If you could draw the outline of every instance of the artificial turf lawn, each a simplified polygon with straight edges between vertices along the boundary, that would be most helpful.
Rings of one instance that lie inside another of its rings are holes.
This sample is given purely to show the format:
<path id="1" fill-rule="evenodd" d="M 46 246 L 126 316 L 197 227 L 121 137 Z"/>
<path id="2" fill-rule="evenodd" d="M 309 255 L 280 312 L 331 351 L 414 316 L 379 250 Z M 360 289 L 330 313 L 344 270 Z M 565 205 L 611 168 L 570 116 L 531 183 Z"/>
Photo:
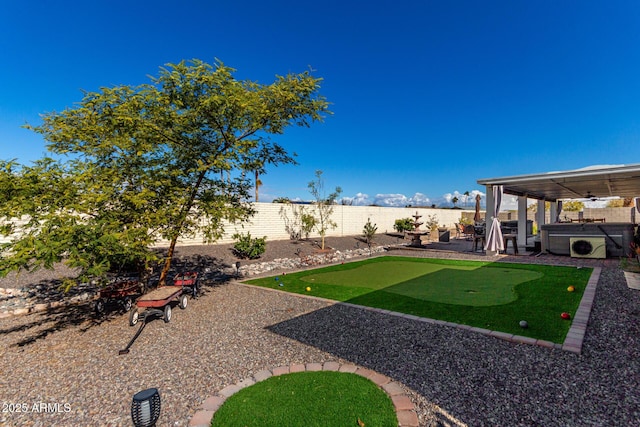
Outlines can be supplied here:
<path id="1" fill-rule="evenodd" d="M 272 377 L 243 389 L 229 397 L 216 412 L 211 423 L 212 427 L 222 426 L 227 427 L 239 426 L 276 427 L 288 426 L 295 427 L 358 426 L 358 418 L 367 426 L 398 426 L 397 420 L 393 404 L 385 392 L 369 380 L 356 374 L 327 371 L 301 372 Z"/>
<path id="2" fill-rule="evenodd" d="M 593 269 L 542 265 L 497 263 L 400 257 L 379 257 L 361 261 L 283 275 L 245 281 L 247 283 L 292 292 L 306 294 L 409 314 L 536 338 L 559 343 L 563 343 L 571 322 L 560 318 L 561 312 L 569 312 L 573 317 Z M 518 325 L 521 320 L 527 320 L 529 327 L 525 330 Z M 568 292 L 567 288 L 571 285 L 575 287 L 575 292 Z"/>

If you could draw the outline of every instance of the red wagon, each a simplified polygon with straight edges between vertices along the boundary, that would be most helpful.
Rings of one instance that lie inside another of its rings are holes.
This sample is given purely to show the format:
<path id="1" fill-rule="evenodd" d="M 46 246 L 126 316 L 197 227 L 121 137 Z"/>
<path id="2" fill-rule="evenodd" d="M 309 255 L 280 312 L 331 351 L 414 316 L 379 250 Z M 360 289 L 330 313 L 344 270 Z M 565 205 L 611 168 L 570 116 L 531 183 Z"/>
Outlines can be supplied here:
<path id="1" fill-rule="evenodd" d="M 180 308 L 185 309 L 188 303 L 187 294 L 183 293 L 183 287 L 171 286 L 162 286 L 142 296 L 136 303 L 136 308 L 130 311 L 129 322 L 132 327 L 141 319 L 153 315 L 160 316 L 167 324 L 171 319 L 172 312 L 171 305 L 172 301 L 177 300 Z M 145 310 L 141 312 L 138 308 L 144 308 Z"/>
<path id="2" fill-rule="evenodd" d="M 199 287 L 199 280 L 197 272 L 184 272 L 176 275 L 173 280 L 173 286 L 180 286 L 187 289 L 194 299 L 197 298 Z"/>
<path id="3" fill-rule="evenodd" d="M 114 282 L 99 290 L 98 293 L 98 297 L 94 304 L 95 311 L 99 314 L 103 313 L 105 309 L 108 305 L 119 304 L 125 311 L 129 311 L 132 308 L 134 300 L 143 293 L 144 287 L 140 281 L 136 279 L 123 279 Z"/>

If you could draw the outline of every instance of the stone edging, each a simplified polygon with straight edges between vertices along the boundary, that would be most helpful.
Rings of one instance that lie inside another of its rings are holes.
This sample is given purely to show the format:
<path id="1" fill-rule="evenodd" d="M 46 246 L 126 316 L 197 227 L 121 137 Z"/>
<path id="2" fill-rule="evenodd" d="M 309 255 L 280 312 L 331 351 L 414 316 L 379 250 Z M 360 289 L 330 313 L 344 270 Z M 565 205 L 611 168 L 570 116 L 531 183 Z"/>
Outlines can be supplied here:
<path id="1" fill-rule="evenodd" d="M 216 410 L 220 408 L 227 398 L 239 391 L 256 383 L 272 377 L 292 373 L 310 371 L 332 371 L 348 373 L 354 373 L 370 380 L 388 394 L 392 401 L 396 411 L 399 427 L 419 427 L 418 419 L 414 404 L 407 395 L 400 383 L 392 381 L 389 377 L 368 369 L 351 364 L 345 364 L 329 361 L 330 362 L 318 363 L 294 364 L 287 366 L 282 366 L 267 370 L 259 371 L 251 377 L 232 385 L 226 387 L 204 401 L 202 406 L 189 421 L 189 427 L 209 427 Z"/>
<path id="2" fill-rule="evenodd" d="M 39 313 L 58 308 L 72 306 L 82 304 L 92 299 L 93 298 L 86 293 L 74 296 L 68 299 L 43 303 L 28 303 L 22 306 L 18 306 L 12 309 L 8 309 L 0 312 L 0 319 L 36 313 Z M 0 292 L 0 295 L 7 296 L 19 296 L 22 291 L 8 288 Z"/>
<path id="3" fill-rule="evenodd" d="M 594 300 L 598 282 L 601 272 L 601 267 L 594 267 L 583 294 L 582 298 L 564 342 L 562 346 L 562 350 L 580 354 L 590 315 Z"/>
<path id="4" fill-rule="evenodd" d="M 640 290 L 640 273 L 625 271 L 623 271 L 627 284 L 627 285 L 630 289 L 639 290 Z"/>

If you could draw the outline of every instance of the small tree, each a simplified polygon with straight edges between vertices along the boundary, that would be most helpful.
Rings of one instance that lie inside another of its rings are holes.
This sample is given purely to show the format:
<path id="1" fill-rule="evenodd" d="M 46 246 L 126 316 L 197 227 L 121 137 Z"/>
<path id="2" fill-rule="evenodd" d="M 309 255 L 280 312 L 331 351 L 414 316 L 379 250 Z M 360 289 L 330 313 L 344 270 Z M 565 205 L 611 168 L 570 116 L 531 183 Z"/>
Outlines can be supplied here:
<path id="1" fill-rule="evenodd" d="M 369 253 L 371 256 L 371 246 L 377 231 L 377 224 L 371 224 L 370 219 L 369 217 L 367 221 L 367 222 L 364 226 L 363 231 L 363 235 L 366 241 L 367 245 L 369 249 Z"/>
<path id="2" fill-rule="evenodd" d="M 316 224 L 316 221 L 314 216 L 306 211 L 305 206 L 293 203 L 288 201 L 285 206 L 281 207 L 279 212 L 285 223 L 285 230 L 289 235 L 291 240 L 301 240 L 303 237 L 307 239 Z"/>
<path id="3" fill-rule="evenodd" d="M 322 177 L 323 172 L 320 170 L 315 171 L 316 180 L 308 183 L 309 190 L 315 199 L 315 205 L 317 216 L 315 226 L 321 237 L 321 249 L 325 250 L 325 239 L 326 231 L 330 228 L 334 229 L 338 226 L 331 218 L 336 201 L 342 191 L 340 187 L 336 187 L 335 191 L 327 196 L 325 195 L 324 184 Z"/>
<path id="4" fill-rule="evenodd" d="M 438 220 L 437 215 L 433 214 L 428 216 L 426 221 L 425 224 L 426 226 L 429 230 L 432 236 L 436 235 L 438 230 L 439 224 Z"/>
<path id="5" fill-rule="evenodd" d="M 459 201 L 458 197 L 453 197 L 452 200 L 453 205 L 455 208 L 458 201 Z"/>
<path id="6" fill-rule="evenodd" d="M 402 218 L 404 219 L 399 219 L 395 220 L 394 224 L 394 228 L 397 232 L 402 233 L 406 231 L 410 231 L 414 229 L 413 222 L 414 221 L 410 218 Z"/>
<path id="7" fill-rule="evenodd" d="M 310 234 L 316 225 L 317 222 L 315 218 L 312 214 L 308 213 L 301 209 L 301 216 L 300 214 L 301 224 L 301 232 L 305 239 L 308 239 Z"/>

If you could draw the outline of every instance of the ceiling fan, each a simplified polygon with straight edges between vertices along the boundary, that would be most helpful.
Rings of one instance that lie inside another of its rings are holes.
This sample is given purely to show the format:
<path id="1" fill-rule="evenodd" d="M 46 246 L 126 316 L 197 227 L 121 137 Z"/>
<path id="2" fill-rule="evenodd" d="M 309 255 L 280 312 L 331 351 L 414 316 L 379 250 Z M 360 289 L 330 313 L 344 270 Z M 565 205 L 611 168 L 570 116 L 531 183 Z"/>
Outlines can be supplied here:
<path id="1" fill-rule="evenodd" d="M 594 202 L 604 200 L 606 199 L 604 199 L 595 195 L 590 191 L 586 191 L 588 192 L 582 197 L 578 197 L 571 200 L 582 201 L 589 201 Z"/>
<path id="2" fill-rule="evenodd" d="M 585 199 L 587 199 L 594 202 L 600 199 L 594 195 L 589 191 L 588 190 L 586 196 L 585 194 Z"/>

